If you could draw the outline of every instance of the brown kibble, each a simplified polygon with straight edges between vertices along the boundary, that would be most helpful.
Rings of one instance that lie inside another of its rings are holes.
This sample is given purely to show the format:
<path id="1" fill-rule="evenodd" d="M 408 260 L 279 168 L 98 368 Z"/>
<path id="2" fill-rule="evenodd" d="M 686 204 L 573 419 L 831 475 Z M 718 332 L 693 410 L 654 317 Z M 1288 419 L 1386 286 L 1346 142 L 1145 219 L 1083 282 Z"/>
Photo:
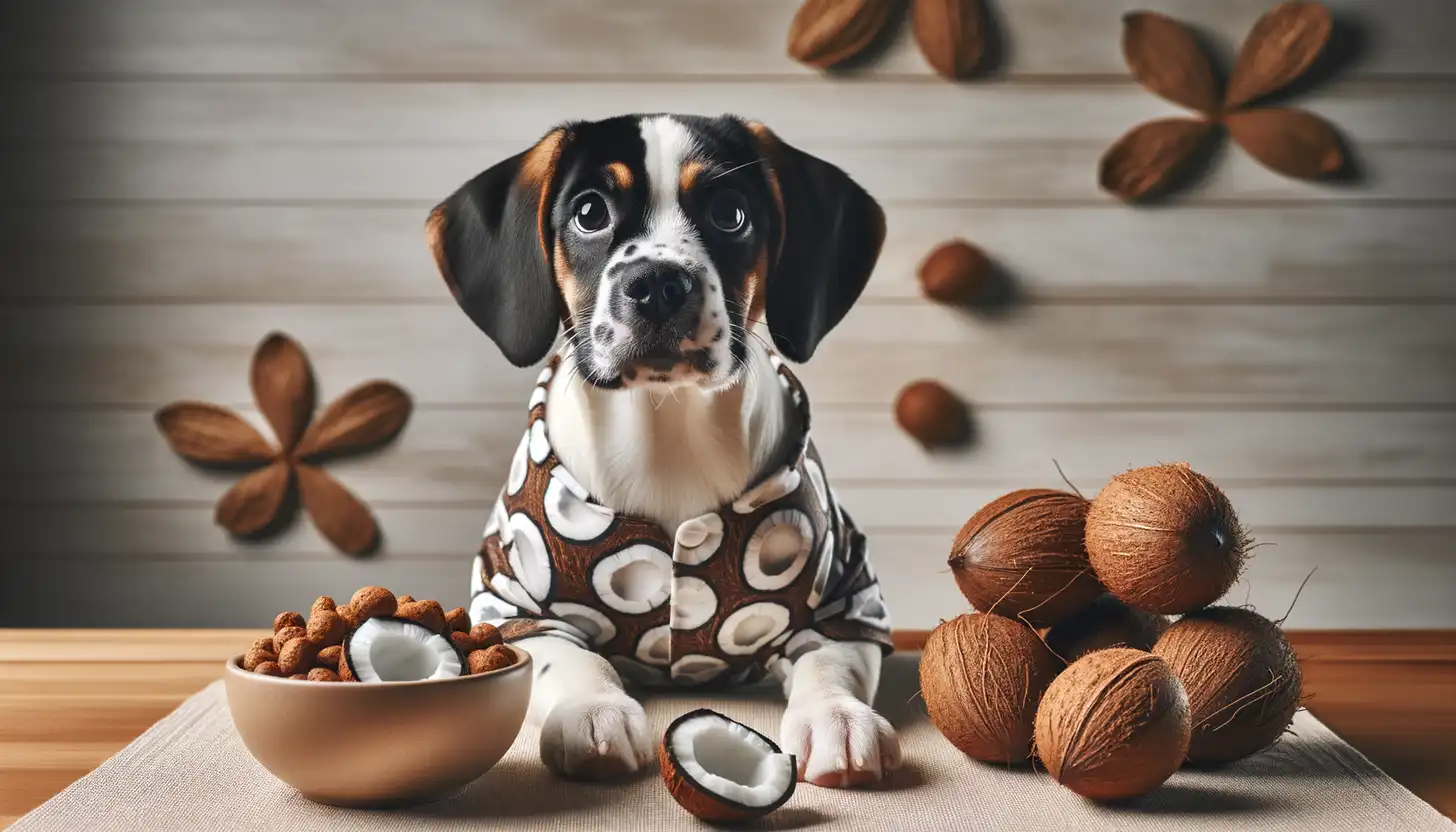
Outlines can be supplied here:
<path id="1" fill-rule="evenodd" d="M 469 654 L 480 649 L 485 649 L 488 645 L 481 645 L 473 635 L 467 632 L 452 631 L 447 636 L 453 646 L 460 655 L 468 657 Z"/>
<path id="2" fill-rule="evenodd" d="M 283 672 L 290 675 L 296 673 L 305 672 L 309 669 L 317 655 L 317 646 L 305 636 L 289 640 L 278 653 L 278 665 Z"/>
<path id="3" fill-rule="evenodd" d="M 446 624 L 445 613 L 438 601 L 427 600 L 425 601 L 415 601 L 398 606 L 394 614 L 398 617 L 414 621 L 428 628 L 434 632 L 443 634 L 446 630 Z"/>
<path id="4" fill-rule="evenodd" d="M 308 679 L 308 675 L 304 673 L 296 673 L 288 676 L 289 679 L 303 681 Z"/>
<path id="5" fill-rule="evenodd" d="M 471 626 L 469 613 L 464 607 L 456 607 L 445 614 L 446 625 L 451 631 L 460 632 L 469 632 Z"/>
<path id="6" fill-rule="evenodd" d="M 1135 127 L 1113 144 L 1102 156 L 1099 171 L 1099 182 L 1102 188 L 1124 200 L 1133 201 L 1155 195 L 1167 187 L 1194 156 L 1212 132 L 1212 125 L 1204 121 L 1185 118 L 1166 118 L 1146 122 Z"/>
<path id="7" fill-rule="evenodd" d="M 270 676 L 280 677 L 284 675 L 278 663 L 274 661 L 264 661 L 255 666 L 252 672 Z"/>
<path id="8" fill-rule="evenodd" d="M 980 248 L 963 240 L 957 239 L 942 244 L 929 253 L 920 265 L 918 272 L 921 288 L 926 297 L 937 302 L 954 305 L 968 305 L 986 286 L 990 268 L 989 260 Z"/>
<path id="9" fill-rule="evenodd" d="M 304 627 L 306 622 L 302 615 L 297 612 L 282 612 L 275 618 L 273 626 L 273 632 L 276 633 L 280 630 L 286 627 Z"/>
<path id="10" fill-rule="evenodd" d="M 970 437 L 969 413 L 963 402 L 953 393 L 938 381 L 922 380 L 911 383 L 903 388 L 897 397 L 894 408 L 895 421 L 903 430 L 928 450 L 964 444 Z"/>
<path id="11" fill-rule="evenodd" d="M 397 597 L 397 605 L 401 605 L 414 602 L 416 600 L 413 596 L 409 595 L 401 595 Z"/>
<path id="12" fill-rule="evenodd" d="M 320 610 L 336 611 L 337 606 L 333 598 L 329 596 L 319 596 L 313 603 L 310 609 L 310 618 Z"/>
<path id="13" fill-rule="evenodd" d="M 321 649 L 316 658 L 316 664 L 319 666 L 337 670 L 342 652 L 342 645 L 334 645 Z"/>
<path id="14" fill-rule="evenodd" d="M 313 614 L 309 621 L 307 629 L 307 637 L 319 647 L 328 647 L 341 644 L 346 634 L 348 628 L 343 619 L 333 609 L 319 608 Z"/>
<path id="15" fill-rule="evenodd" d="M 481 650 L 491 646 L 504 644 L 504 640 L 498 629 L 492 624 L 483 622 L 473 626 L 470 630 L 470 635 L 474 637 Z"/>
<path id="16" fill-rule="evenodd" d="M 398 603 L 396 598 L 389 590 L 375 586 L 368 586 L 357 591 L 350 602 L 354 617 L 358 621 L 351 626 L 371 618 L 392 616 L 396 614 Z"/>
<path id="17" fill-rule="evenodd" d="M 258 666 L 265 662 L 274 662 L 277 658 L 277 654 L 272 650 L 256 646 L 251 649 L 245 655 L 242 667 L 248 671 L 255 671 Z"/>
<path id="18" fill-rule="evenodd" d="M 327 668 L 317 667 L 308 672 L 306 677 L 309 681 L 322 682 L 337 682 L 341 681 L 336 672 Z"/>
<path id="19" fill-rule="evenodd" d="M 307 636 L 307 631 L 304 625 L 290 625 L 279 630 L 275 634 L 273 638 L 273 643 L 274 651 L 281 654 L 283 647 L 291 640 Z"/>
<path id="20" fill-rule="evenodd" d="M 272 636 L 255 639 L 250 649 L 263 649 L 272 652 L 276 652 L 274 648 L 274 640 Z"/>
<path id="21" fill-rule="evenodd" d="M 477 650 L 469 654 L 468 661 L 468 668 L 471 675 L 489 672 L 505 668 L 515 664 L 515 656 L 505 645 L 495 645 L 489 648 Z"/>
<path id="22" fill-rule="evenodd" d="M 344 622 L 349 630 L 355 629 L 363 621 L 358 616 L 352 605 L 348 604 L 338 605 L 335 611 Z"/>

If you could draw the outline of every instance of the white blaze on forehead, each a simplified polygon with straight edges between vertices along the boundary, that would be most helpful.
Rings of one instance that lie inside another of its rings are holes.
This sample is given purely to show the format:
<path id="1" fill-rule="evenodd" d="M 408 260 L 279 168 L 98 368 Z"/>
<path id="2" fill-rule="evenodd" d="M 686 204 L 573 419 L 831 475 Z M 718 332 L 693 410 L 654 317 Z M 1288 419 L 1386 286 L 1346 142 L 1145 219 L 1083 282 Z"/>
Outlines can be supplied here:
<path id="1" fill-rule="evenodd" d="M 645 161 L 644 166 L 649 187 L 650 208 L 648 214 L 647 238 L 652 242 L 673 244 L 697 237 L 683 212 L 679 200 L 679 188 L 682 168 L 697 146 L 691 134 L 684 125 L 667 116 L 645 119 L 640 127 L 645 146 Z"/>

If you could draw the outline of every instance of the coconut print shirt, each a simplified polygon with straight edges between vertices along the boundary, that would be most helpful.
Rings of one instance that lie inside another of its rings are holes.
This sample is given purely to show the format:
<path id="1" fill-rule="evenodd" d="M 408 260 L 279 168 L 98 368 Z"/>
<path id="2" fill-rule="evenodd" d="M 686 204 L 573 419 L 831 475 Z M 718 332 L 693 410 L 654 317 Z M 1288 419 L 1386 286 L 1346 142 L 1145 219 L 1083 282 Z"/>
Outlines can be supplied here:
<path id="1" fill-rule="evenodd" d="M 828 489 L 820 460 L 809 438 L 809 406 L 802 387 L 776 354 L 772 362 L 798 416 L 800 427 L 785 463 L 730 504 L 687 521 L 670 534 L 652 520 L 615 512 L 595 500 L 555 456 L 546 431 L 547 387 L 560 362 L 558 357 L 542 372 L 530 401 L 528 429 L 521 441 L 472 570 L 471 620 L 496 624 L 508 640 L 559 636 L 607 657 L 623 676 L 646 686 L 734 685 L 756 681 L 769 674 L 783 682 L 797 657 L 830 641 L 873 641 L 890 650 L 890 621 L 878 581 L 867 559 L 865 539 Z"/>

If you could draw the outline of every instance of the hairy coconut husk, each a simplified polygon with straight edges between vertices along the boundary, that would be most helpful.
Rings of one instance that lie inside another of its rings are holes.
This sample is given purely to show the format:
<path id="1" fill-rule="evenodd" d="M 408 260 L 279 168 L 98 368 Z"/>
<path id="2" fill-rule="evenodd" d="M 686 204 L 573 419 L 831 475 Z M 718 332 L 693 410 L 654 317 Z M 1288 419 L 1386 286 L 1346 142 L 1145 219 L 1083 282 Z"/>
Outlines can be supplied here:
<path id="1" fill-rule="evenodd" d="M 1088 501 L 1076 495 L 1056 490 L 1029 489 L 1011 492 L 987 504 L 968 520 L 954 540 L 949 562 L 961 592 L 976 610 L 1022 619 L 1034 627 L 1049 626 L 1084 609 L 1104 592 L 1092 570 L 1084 546 L 1085 523 Z"/>
<path id="2" fill-rule="evenodd" d="M 1190 735 L 1190 715 L 1186 694 L 1174 673 L 1162 659 L 1148 652 L 1124 648 L 1112 648 L 1088 654 L 1068 667 L 1047 689 L 1035 718 L 1035 752 L 1055 779 L 1077 793 L 1094 800 L 1119 800 L 1138 796 L 1154 790 L 1178 769 L 1186 756 Z"/>
<path id="3" fill-rule="evenodd" d="M 1151 612 L 1169 614 L 1182 613 L 1217 602 L 1239 577 L 1250 541 L 1226 495 L 1209 480 L 1182 463 L 1136 469 L 1118 476 L 1093 500 L 1086 519 L 1086 549 L 1095 572 L 1107 589 L 1128 605 Z"/>
<path id="4" fill-rule="evenodd" d="M 1189 698 L 1193 729 L 1188 758 L 1194 763 L 1215 764 L 1236 760 L 1267 748 L 1279 738 L 1289 726 L 1302 698 L 1302 674 L 1295 653 L 1277 624 L 1249 609 L 1212 607 L 1189 614 L 1170 627 L 1155 645 L 1154 652 L 1165 660 L 1181 680 Z"/>
<path id="5" fill-rule="evenodd" d="M 1047 646 L 1060 658 L 1070 663 L 1091 652 L 1112 647 L 1125 647 L 1146 651 L 1151 650 L 1170 623 L 1168 617 L 1149 613 L 1129 607 L 1110 595 L 1103 595 L 1085 610 L 1052 626 L 1046 636 Z"/>
<path id="6" fill-rule="evenodd" d="M 1038 702 L 1062 666 L 1033 631 L 1023 623 L 995 615 L 975 612 L 943 622 L 929 635 L 920 664 L 921 692 L 933 724 L 963 753 L 983 761 L 1010 764 L 1024 762 L 1030 755 L 1034 720 Z"/>

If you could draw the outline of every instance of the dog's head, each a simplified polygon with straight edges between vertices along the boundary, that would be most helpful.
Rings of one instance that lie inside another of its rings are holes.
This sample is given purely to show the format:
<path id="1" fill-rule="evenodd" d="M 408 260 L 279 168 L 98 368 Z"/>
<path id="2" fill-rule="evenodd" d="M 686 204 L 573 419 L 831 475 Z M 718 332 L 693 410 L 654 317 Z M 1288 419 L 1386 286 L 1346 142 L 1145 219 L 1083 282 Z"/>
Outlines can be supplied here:
<path id="1" fill-rule="evenodd" d="M 526 366 L 544 358 L 564 322 L 578 364 L 589 381 L 601 387 L 686 383 L 715 389 L 733 382 L 744 365 L 750 328 L 765 320 L 780 353 L 803 363 L 859 296 L 878 256 L 884 233 L 883 213 L 873 199 L 837 167 L 788 146 L 761 125 L 737 119 L 655 115 L 622 117 L 558 127 L 531 148 L 479 174 L 434 209 L 427 222 L 427 236 L 442 274 L 461 307 L 515 365 Z"/>

